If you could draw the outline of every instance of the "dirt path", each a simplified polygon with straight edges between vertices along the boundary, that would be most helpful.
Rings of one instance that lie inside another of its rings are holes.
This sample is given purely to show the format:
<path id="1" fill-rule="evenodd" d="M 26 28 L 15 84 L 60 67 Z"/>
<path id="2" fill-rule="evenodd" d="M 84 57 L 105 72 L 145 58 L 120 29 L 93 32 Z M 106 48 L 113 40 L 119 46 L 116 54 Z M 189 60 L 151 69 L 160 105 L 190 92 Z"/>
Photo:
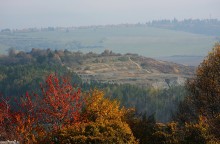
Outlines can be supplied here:
<path id="1" fill-rule="evenodd" d="M 132 58 L 128 57 L 130 62 L 136 65 L 139 70 L 142 70 L 142 67 L 137 63 L 130 59 Z"/>
<path id="2" fill-rule="evenodd" d="M 152 73 L 151 72 L 147 70 L 142 68 L 139 64 L 132 60 L 130 59 L 132 58 L 128 57 L 130 62 L 136 65 L 138 70 L 142 70 L 148 73 Z"/>

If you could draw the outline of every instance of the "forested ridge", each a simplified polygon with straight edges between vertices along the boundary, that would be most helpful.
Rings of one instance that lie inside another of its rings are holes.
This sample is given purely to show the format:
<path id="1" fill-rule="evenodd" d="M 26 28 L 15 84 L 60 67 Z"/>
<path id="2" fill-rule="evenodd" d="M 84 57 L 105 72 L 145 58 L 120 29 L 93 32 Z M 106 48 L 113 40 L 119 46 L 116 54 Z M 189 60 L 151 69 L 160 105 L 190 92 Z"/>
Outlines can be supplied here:
<path id="1" fill-rule="evenodd" d="M 181 143 L 185 144 L 194 143 L 204 144 L 209 143 L 220 143 L 220 137 L 219 133 L 220 125 L 220 104 L 219 89 L 220 45 L 216 44 L 213 49 L 197 69 L 195 76 L 187 81 L 186 86 L 174 85 L 170 85 L 168 88 L 160 89 L 141 87 L 129 84 L 103 83 L 96 81 L 91 81 L 85 82 L 75 73 L 62 63 L 62 60 L 48 50 L 44 55 L 35 55 L 35 57 L 21 52 L 10 51 L 9 57 L 1 56 L 0 79 L 0 89 L 1 93 L 0 110 L 0 140 L 12 140 L 16 139 L 22 143 L 135 143 L 170 144 Z M 79 59 L 75 62 L 80 63 Z M 36 51 L 39 53 L 43 51 Z"/>
<path id="2" fill-rule="evenodd" d="M 39 91 L 39 84 L 43 82 L 46 77 L 51 74 L 55 74 L 58 76 L 65 76 L 69 78 L 71 83 L 76 86 L 81 88 L 84 92 L 95 89 L 99 89 L 105 92 L 105 96 L 111 99 L 116 99 L 120 101 L 121 105 L 128 108 L 135 107 L 137 111 L 137 114 L 143 114 L 152 115 L 154 114 L 157 120 L 163 122 L 171 121 L 172 113 L 176 111 L 176 108 L 179 102 L 183 100 L 186 92 L 184 86 L 180 85 L 176 85 L 171 83 L 169 87 L 164 89 L 162 86 L 161 88 L 145 87 L 140 86 L 137 84 L 123 84 L 108 82 L 103 83 L 96 80 L 85 81 L 81 79 L 82 78 L 68 67 L 79 67 L 79 63 L 85 63 L 85 59 L 92 57 L 103 60 L 103 55 L 107 55 L 120 56 L 120 54 L 110 53 L 105 51 L 100 55 L 93 53 L 83 54 L 78 52 L 74 53 L 67 51 L 58 51 L 34 49 L 31 52 L 27 53 L 21 51 L 19 52 L 12 49 L 9 52 L 9 56 L 0 58 L 0 62 L 2 65 L 0 68 L 0 91 L 3 95 L 8 97 L 12 99 L 15 97 L 19 97 L 25 94 L 27 91 L 35 93 Z M 168 66 L 159 64 L 156 65 L 158 70 L 167 73 L 172 73 L 173 71 L 172 67 L 169 64 Z M 183 67 L 182 73 L 187 73 L 191 74 L 193 70 L 189 70 Z M 148 64 L 146 61 L 144 65 L 146 67 L 154 67 L 154 63 Z M 128 59 L 122 56 L 121 59 L 123 58 Z M 138 56 L 136 59 L 140 59 Z M 148 61 L 152 61 L 150 58 Z"/>

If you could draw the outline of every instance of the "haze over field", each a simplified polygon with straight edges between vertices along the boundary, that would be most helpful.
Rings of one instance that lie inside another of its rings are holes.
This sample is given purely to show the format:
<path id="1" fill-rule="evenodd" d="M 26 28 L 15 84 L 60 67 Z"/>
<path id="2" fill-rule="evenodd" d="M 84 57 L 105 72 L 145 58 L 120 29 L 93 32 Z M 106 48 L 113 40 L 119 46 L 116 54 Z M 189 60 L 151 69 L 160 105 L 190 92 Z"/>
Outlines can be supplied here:
<path id="1" fill-rule="evenodd" d="M 95 143 L 104 144 L 108 143 L 143 144 L 149 143 L 158 144 L 186 144 L 190 143 L 207 144 L 220 144 L 220 10 L 220 0 L 61 0 L 0 0 L 0 143 L 47 143 Z"/>
<path id="2" fill-rule="evenodd" d="M 146 25 L 129 25 L 131 26 L 123 25 L 119 25 L 115 26 L 97 27 L 82 28 L 78 28 L 73 30 L 69 30 L 66 28 L 63 30 L 41 31 L 19 32 L 11 32 L 13 33 L 1 32 L 0 35 L 0 43 L 1 53 L 7 53 L 8 49 L 12 48 L 29 52 L 32 48 L 53 49 L 67 49 L 71 51 L 94 52 L 98 53 L 102 53 L 106 49 L 110 50 L 114 52 L 123 54 L 128 53 L 135 53 L 143 56 L 152 57 L 158 57 L 178 55 L 203 56 L 210 50 L 216 39 L 212 36 L 201 35 L 184 32 L 150 27 Z"/>
<path id="3" fill-rule="evenodd" d="M 139 22 L 144 23 L 147 21 L 158 19 L 169 19 L 178 18 L 176 19 L 195 18 L 203 19 L 212 18 L 216 18 L 220 19 L 220 8 L 219 10 L 220 0 L 165 0 L 167 1 L 156 0 L 152 1 L 148 0 L 91 0 L 93 1 L 85 0 L 40 0 L 36 1 L 32 0 L 0 0 L 0 29 L 9 28 L 15 29 L 16 28 L 40 27 L 57 26 L 71 26 L 94 25 L 116 24 L 127 23 L 137 23 Z"/>
<path id="4" fill-rule="evenodd" d="M 86 0 L 65 0 L 61 1 L 55 0 L 40 0 L 36 1 L 32 0 L 8 0 L 6 1 L 0 0 L 0 32 L 0 54 L 7 53 L 8 49 L 13 48 L 19 50 L 29 51 L 33 48 L 37 48 L 66 49 L 74 51 L 90 52 L 91 51 L 100 53 L 107 49 L 111 50 L 118 53 L 135 53 L 149 57 L 160 57 L 159 59 L 171 61 L 189 65 L 198 65 L 203 58 L 211 49 L 215 42 L 219 42 L 220 17 L 219 0 L 168 0 L 164 1 L 156 0 L 152 1 L 146 0 L 94 0 L 90 1 Z M 166 57 L 180 55 L 182 58 L 176 57 Z M 8 30 L 13 33 L 3 33 Z M 195 58 L 190 56 L 200 56 Z"/>

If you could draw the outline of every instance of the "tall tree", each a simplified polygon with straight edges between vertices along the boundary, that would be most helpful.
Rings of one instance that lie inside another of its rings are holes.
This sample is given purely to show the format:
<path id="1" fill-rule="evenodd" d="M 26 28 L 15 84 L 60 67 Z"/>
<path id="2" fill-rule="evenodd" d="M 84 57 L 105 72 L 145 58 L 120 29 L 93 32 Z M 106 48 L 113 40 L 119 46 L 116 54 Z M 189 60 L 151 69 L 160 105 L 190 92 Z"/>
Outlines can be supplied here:
<path id="1" fill-rule="evenodd" d="M 197 114 L 203 115 L 209 118 L 216 118 L 220 113 L 220 45 L 218 42 L 214 47 L 212 52 L 210 52 L 208 56 L 205 59 L 199 66 L 196 73 L 196 77 L 193 80 L 189 81 L 187 86 L 190 93 L 190 98 L 195 107 L 196 111 L 199 113 Z"/>
<path id="2" fill-rule="evenodd" d="M 189 92 L 189 96 L 187 96 L 184 102 L 180 104 L 179 110 L 176 116 L 176 119 L 183 124 L 186 123 L 185 128 L 191 133 L 185 133 L 190 139 L 188 140 L 197 139 L 199 134 L 201 137 L 205 142 L 209 141 L 209 137 L 213 141 L 220 142 L 220 124 L 219 126 L 220 120 L 220 43 L 216 43 L 213 49 L 199 66 L 196 73 L 195 77 L 186 84 L 187 88 Z M 199 124 L 201 123 L 207 125 L 205 128 Z M 198 132 L 196 137 L 194 130 Z"/>
<path id="3" fill-rule="evenodd" d="M 80 114 L 83 101 L 81 97 L 81 93 L 80 89 L 74 88 L 66 78 L 61 78 L 61 81 L 58 77 L 54 75 L 50 75 L 46 80 L 45 84 L 41 86 L 42 95 L 39 96 L 42 98 L 40 110 L 40 114 L 44 121 L 52 126 L 52 129 L 58 129 L 63 126 L 71 124 L 79 121 L 80 119 Z"/>

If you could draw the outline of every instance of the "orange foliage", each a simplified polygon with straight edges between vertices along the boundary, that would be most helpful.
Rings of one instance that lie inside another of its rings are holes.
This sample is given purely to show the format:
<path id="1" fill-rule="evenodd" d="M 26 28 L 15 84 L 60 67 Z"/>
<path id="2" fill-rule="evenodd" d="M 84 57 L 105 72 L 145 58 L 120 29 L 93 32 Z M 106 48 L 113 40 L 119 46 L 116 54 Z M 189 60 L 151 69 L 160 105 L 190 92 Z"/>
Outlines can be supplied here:
<path id="1" fill-rule="evenodd" d="M 58 131 L 54 133 L 51 137 L 48 138 L 48 143 L 97 143 L 101 144 L 110 143 L 137 143 L 128 124 L 125 122 L 124 118 L 126 111 L 124 108 L 120 108 L 119 102 L 105 98 L 104 97 L 104 93 L 101 91 L 96 90 L 89 92 L 86 96 L 86 103 L 84 106 L 83 114 L 84 114 L 86 120 L 81 122 L 78 126 L 74 125 L 68 127 L 62 128 Z"/>
<path id="2" fill-rule="evenodd" d="M 10 107 L 7 100 L 5 99 L 1 96 L 0 97 L 0 141 L 3 140 L 9 136 L 7 133 L 8 129 L 10 129 L 10 125 L 8 125 L 10 121 L 9 118 L 10 120 Z"/>
<path id="3" fill-rule="evenodd" d="M 191 92 L 192 98 L 191 98 L 196 107 L 198 113 L 209 118 L 216 118 L 218 115 L 220 111 L 220 77 L 219 73 L 220 67 L 220 45 L 218 42 L 214 47 L 213 49 L 202 63 L 198 67 L 195 79 L 188 85 L 189 91 Z"/>
<path id="4" fill-rule="evenodd" d="M 4 134 L 4 139 L 15 139 L 22 143 L 37 143 L 52 133 L 58 130 L 63 127 L 67 127 L 71 125 L 77 125 L 81 120 L 81 111 L 83 102 L 83 98 L 81 97 L 81 93 L 80 89 L 75 90 L 68 81 L 67 79 L 63 78 L 60 80 L 56 75 L 51 75 L 46 78 L 45 84 L 41 84 L 41 95 L 39 94 L 29 95 L 28 93 L 17 102 L 18 106 L 17 110 L 12 112 L 7 102 L 2 98 L 0 102 L 0 135 Z M 5 122 L 6 117 L 8 120 Z"/>
<path id="5" fill-rule="evenodd" d="M 87 96 L 86 114 L 89 121 L 101 121 L 110 120 L 114 120 L 116 119 L 121 120 L 121 119 L 125 113 L 125 109 L 124 108 L 120 109 L 120 106 L 118 101 L 114 100 L 110 100 L 106 98 L 104 98 L 104 94 L 102 91 L 94 90 L 88 95 Z"/>
<path id="6" fill-rule="evenodd" d="M 32 100 L 30 95 L 27 92 L 25 96 L 25 97 L 21 99 L 21 103 L 19 105 L 20 107 L 18 111 L 11 114 L 11 118 L 12 122 L 11 122 L 14 127 L 15 137 L 16 139 L 23 143 L 31 143 L 36 142 L 36 138 L 35 138 L 38 131 L 39 130 L 38 125 L 39 118 L 37 116 L 37 110 L 36 108 L 37 104 Z"/>
<path id="7" fill-rule="evenodd" d="M 0 100 L 1 98 L 0 105 L 0 124 L 2 124 L 5 118 L 8 118 L 9 114 L 9 112 L 10 108 L 8 103 L 6 99 L 4 99 L 1 95 L 1 97 Z"/>
<path id="8" fill-rule="evenodd" d="M 68 81 L 67 79 L 63 78 L 62 77 L 61 81 L 54 75 L 50 75 L 46 80 L 46 85 L 41 85 L 42 96 L 42 100 L 40 104 L 41 105 L 40 110 L 40 116 L 38 117 L 42 117 L 45 122 L 48 123 L 52 124 L 54 130 L 64 126 L 68 126 L 69 124 L 76 123 L 80 121 L 80 113 L 83 102 L 83 100 L 81 97 L 81 93 L 80 89 L 75 90 L 72 86 Z"/>

